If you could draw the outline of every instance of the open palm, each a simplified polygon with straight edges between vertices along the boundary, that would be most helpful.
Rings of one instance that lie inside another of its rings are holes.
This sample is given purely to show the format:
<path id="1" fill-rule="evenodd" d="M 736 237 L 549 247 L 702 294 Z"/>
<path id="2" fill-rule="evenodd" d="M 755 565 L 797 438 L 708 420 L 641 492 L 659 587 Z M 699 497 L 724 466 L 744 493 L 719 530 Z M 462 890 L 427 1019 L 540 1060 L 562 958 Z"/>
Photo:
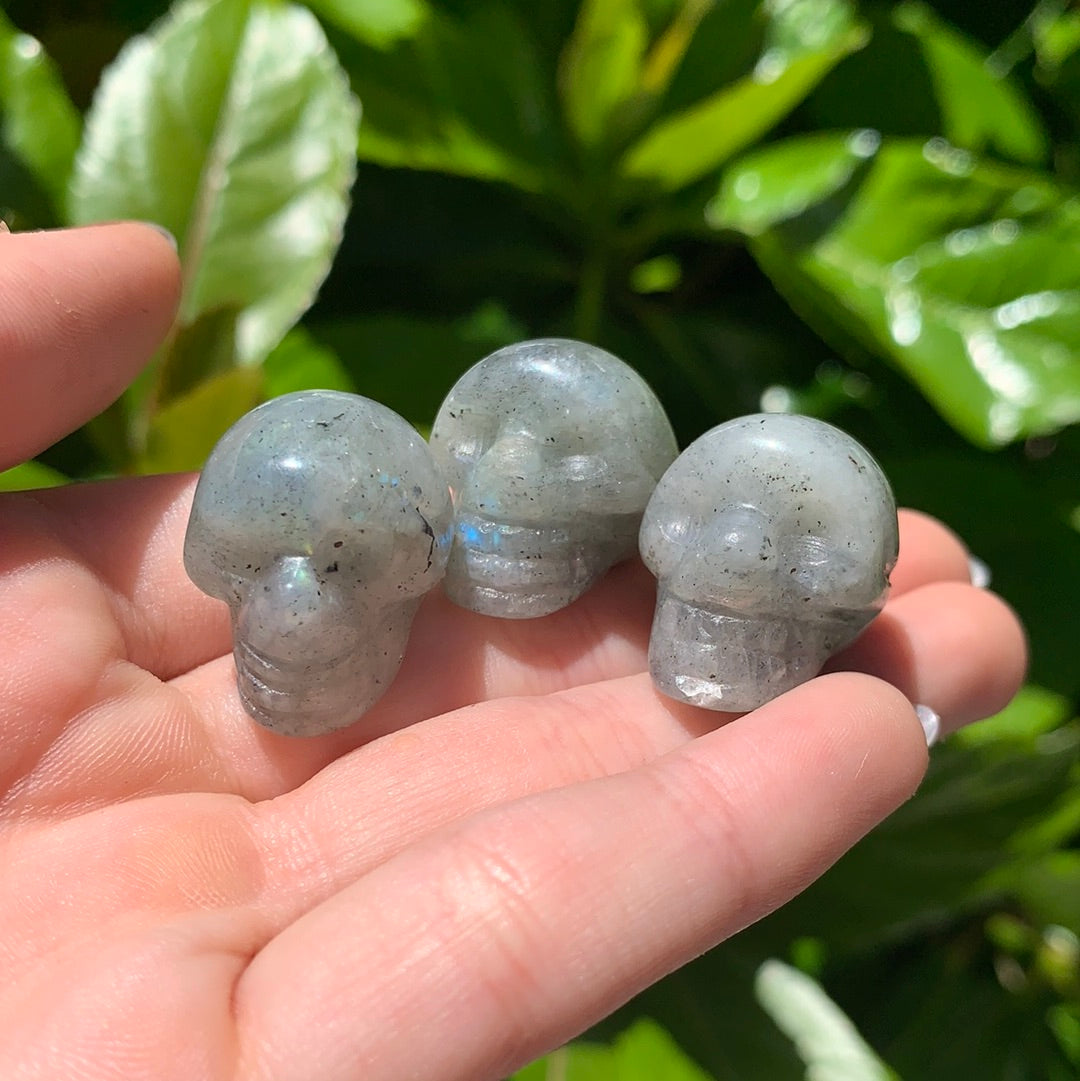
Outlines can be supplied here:
<path id="1" fill-rule="evenodd" d="M 401 673 L 387 697 L 356 726 L 322 738 L 294 741 L 260 730 L 242 713 L 234 686 L 227 610 L 186 581 L 180 555 L 194 478 L 164 475 L 3 497 L 0 507 L 0 876 L 0 1076 L 6 1079 L 250 1079 L 479 1081 L 500 1076 L 579 1031 L 644 986 L 793 896 L 918 786 L 927 753 L 910 701 L 930 704 L 951 728 L 1001 707 L 1023 675 L 1024 645 L 1015 618 L 995 596 L 969 586 L 965 549 L 942 525 L 905 513 L 893 600 L 834 671 L 737 720 L 683 706 L 656 695 L 644 670 L 653 587 L 639 564 L 624 565 L 570 609 L 536 622 L 498 622 L 451 607 L 438 592 L 424 601 Z M 143 225 L 115 225 L 68 232 L 0 236 L 1 335 L 7 392 L 1 405 L 0 466 L 32 455 L 115 398 L 165 332 L 176 302 L 179 269 L 167 243 Z"/>

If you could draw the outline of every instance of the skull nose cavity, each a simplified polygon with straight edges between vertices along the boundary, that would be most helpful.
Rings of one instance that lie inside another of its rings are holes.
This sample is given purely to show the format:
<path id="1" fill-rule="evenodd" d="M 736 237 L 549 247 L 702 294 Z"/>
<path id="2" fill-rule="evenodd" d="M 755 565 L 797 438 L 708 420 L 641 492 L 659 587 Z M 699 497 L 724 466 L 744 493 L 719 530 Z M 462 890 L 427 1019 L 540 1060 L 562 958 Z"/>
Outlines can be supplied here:
<path id="1" fill-rule="evenodd" d="M 347 671 L 341 672 L 358 646 L 359 634 L 337 592 L 329 588 L 310 558 L 299 556 L 280 557 L 252 580 L 237 613 L 234 652 L 239 690 L 246 709 L 269 728 L 296 733 L 319 722 L 330 720 L 347 703 L 354 690 Z"/>
<path id="2" fill-rule="evenodd" d="M 280 658 L 282 665 L 293 666 L 345 654 L 355 648 L 357 636 L 338 594 L 318 572 L 312 560 L 304 556 L 286 556 L 276 560 L 250 582 L 247 594 L 240 606 L 237 618 L 237 636 L 253 651 L 268 658 Z"/>

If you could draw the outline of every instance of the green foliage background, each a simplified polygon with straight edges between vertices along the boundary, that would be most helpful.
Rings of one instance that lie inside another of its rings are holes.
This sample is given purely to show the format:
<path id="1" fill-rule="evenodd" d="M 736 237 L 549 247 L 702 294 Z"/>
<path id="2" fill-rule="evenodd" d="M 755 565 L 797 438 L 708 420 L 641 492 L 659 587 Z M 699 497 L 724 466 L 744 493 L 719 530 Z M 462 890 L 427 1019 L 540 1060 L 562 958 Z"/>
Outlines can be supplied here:
<path id="1" fill-rule="evenodd" d="M 887 3 L 820 0 L 314 0 L 306 7 L 270 1 L 65 0 L 8 6 L 0 24 L 0 215 L 21 230 L 128 216 L 158 221 L 177 234 L 186 277 L 182 309 L 172 336 L 122 401 L 42 457 L 0 478 L 9 489 L 119 472 L 197 468 L 224 427 L 262 398 L 310 385 L 349 388 L 383 401 L 424 429 L 456 376 L 491 349 L 520 338 L 560 333 L 596 341 L 632 362 L 660 393 L 684 444 L 717 421 L 766 406 L 826 416 L 859 436 L 883 463 L 902 501 L 948 520 L 993 569 L 996 588 L 1022 612 L 1032 643 L 1031 684 L 1003 715 L 939 747 L 921 793 L 793 904 L 640 996 L 589 1038 L 523 1071 L 522 1078 L 798 1078 L 813 1064 L 814 1078 L 1067 1079 L 1080 1073 L 1080 892 L 1076 615 L 1080 602 L 1080 292 L 1080 13 L 1064 0 L 986 5 L 978 0 Z M 875 1050 L 874 1054 L 800 969 L 818 979 Z"/>

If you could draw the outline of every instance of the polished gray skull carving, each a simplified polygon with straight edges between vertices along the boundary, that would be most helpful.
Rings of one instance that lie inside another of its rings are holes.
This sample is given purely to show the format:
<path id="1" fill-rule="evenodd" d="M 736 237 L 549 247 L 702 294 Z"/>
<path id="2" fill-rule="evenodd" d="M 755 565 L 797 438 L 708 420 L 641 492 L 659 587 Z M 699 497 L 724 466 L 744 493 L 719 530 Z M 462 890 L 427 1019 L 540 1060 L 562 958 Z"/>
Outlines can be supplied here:
<path id="1" fill-rule="evenodd" d="M 228 603 L 232 611 L 238 688 L 247 713 L 266 727 L 290 735 L 317 735 L 353 722 L 389 688 L 404 655 L 412 619 L 421 597 L 442 578 L 450 545 L 452 517 L 449 494 L 423 439 L 396 412 L 363 397 L 335 391 L 305 391 L 276 398 L 242 417 L 221 439 L 204 467 L 195 495 L 184 548 L 185 567 L 199 589 Z"/>
<path id="2" fill-rule="evenodd" d="M 899 548 L 896 506 L 887 478 L 865 448 L 841 430 L 810 417 L 764 413 L 739 418 L 712 429 L 688 447 L 661 479 L 645 512 L 640 535 L 642 558 L 658 579 L 658 599 L 650 643 L 650 669 L 656 687 L 669 696 L 714 710 L 749 711 L 816 675 L 827 658 L 855 638 L 883 606 Z"/>
<path id="3" fill-rule="evenodd" d="M 634 554 L 642 512 L 660 475 L 677 453 L 674 435 L 660 403 L 644 381 L 618 358 L 595 346 L 562 338 L 517 343 L 487 356 L 462 376 L 441 406 L 430 437 L 433 455 L 449 482 L 454 501 L 455 534 L 444 588 L 455 603 L 485 614 L 513 618 L 544 616 L 573 602 L 614 564 Z"/>

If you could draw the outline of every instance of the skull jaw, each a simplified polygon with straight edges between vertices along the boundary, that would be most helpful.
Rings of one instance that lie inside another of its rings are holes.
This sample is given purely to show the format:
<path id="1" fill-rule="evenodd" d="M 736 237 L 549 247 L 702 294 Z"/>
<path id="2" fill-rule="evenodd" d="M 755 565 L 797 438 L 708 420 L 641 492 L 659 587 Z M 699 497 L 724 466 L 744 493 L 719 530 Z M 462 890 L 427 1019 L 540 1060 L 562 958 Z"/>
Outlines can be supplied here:
<path id="1" fill-rule="evenodd" d="M 246 596 L 233 611 L 234 654 L 238 690 L 245 709 L 256 722 L 273 731 L 292 736 L 320 735 L 352 724 L 384 694 L 394 679 L 404 655 L 412 619 L 420 600 L 412 597 L 388 606 L 364 591 L 345 592 L 319 576 L 309 558 L 287 557 L 277 560 L 250 583 Z"/>
<path id="2" fill-rule="evenodd" d="M 661 584 L 650 640 L 649 659 L 650 672 L 656 688 L 669 697 L 708 709 L 731 712 L 749 712 L 816 676 L 829 657 L 854 639 L 876 614 L 877 610 L 833 610 L 795 619 L 765 614 L 749 614 L 716 606 L 697 606 L 673 595 Z"/>
<path id="3" fill-rule="evenodd" d="M 245 710 L 257 723 L 274 732 L 289 736 L 309 736 L 320 735 L 348 725 L 370 707 L 378 697 L 362 684 L 358 685 L 343 663 L 293 669 L 256 658 L 242 643 L 237 643 L 234 652 L 238 691 Z"/>
<path id="4" fill-rule="evenodd" d="M 445 594 L 457 605 L 485 615 L 512 619 L 541 618 L 569 605 L 591 588 L 613 565 L 629 557 L 635 550 L 640 516 L 620 516 L 594 520 L 587 532 L 569 526 L 536 528 L 501 524 L 474 516 L 459 516 L 444 583 Z"/>
<path id="5" fill-rule="evenodd" d="M 346 727 L 360 718 L 386 693 L 396 677 L 405 653 L 409 627 L 416 604 L 412 604 L 408 612 L 395 613 L 392 624 L 377 625 L 359 650 L 342 657 L 327 657 L 321 660 L 278 661 L 261 654 L 242 639 L 237 639 L 234 648 L 238 692 L 246 712 L 260 725 L 277 733 L 290 736 L 318 736 Z"/>

